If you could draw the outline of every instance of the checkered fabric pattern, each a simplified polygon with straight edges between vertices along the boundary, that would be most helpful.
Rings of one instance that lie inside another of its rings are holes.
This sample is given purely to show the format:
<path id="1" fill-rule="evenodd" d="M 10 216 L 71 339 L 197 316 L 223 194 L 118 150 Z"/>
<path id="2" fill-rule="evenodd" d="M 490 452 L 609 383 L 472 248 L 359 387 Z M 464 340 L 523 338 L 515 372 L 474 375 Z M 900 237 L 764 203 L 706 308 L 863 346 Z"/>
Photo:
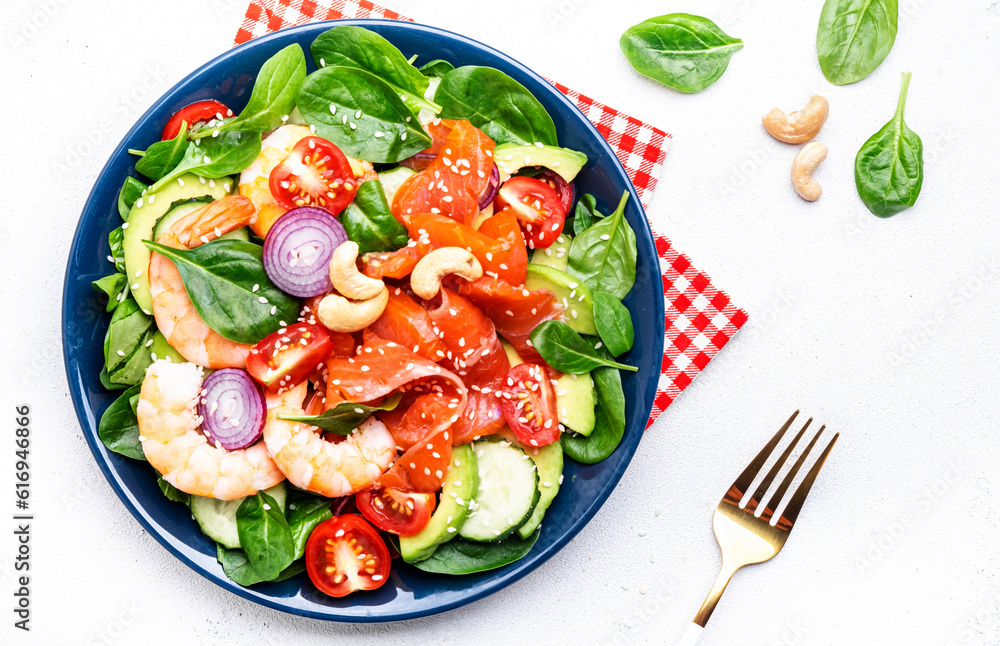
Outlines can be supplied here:
<path id="1" fill-rule="evenodd" d="M 654 239 L 660 259 L 665 297 L 665 347 L 658 387 L 647 428 L 671 404 L 747 321 L 747 314 L 732 303 L 726 294 L 713 285 L 709 277 L 695 268 L 687 257 L 674 249 L 668 239 L 654 232 Z M 573 101 L 609 143 L 629 175 L 644 207 L 649 205 L 672 137 L 669 133 L 629 116 L 557 83 L 553 85 Z M 286 27 L 317 21 L 345 18 L 381 18 L 413 21 L 399 13 L 365 0 L 251 0 L 233 45 L 239 45 L 255 37 Z"/>

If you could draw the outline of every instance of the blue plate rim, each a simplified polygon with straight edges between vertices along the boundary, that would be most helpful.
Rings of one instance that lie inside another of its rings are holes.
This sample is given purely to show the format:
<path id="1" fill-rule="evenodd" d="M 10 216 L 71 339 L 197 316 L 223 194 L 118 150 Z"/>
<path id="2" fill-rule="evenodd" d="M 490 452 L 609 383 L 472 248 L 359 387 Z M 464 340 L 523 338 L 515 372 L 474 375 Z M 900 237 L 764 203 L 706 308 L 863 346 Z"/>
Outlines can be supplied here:
<path id="1" fill-rule="evenodd" d="M 630 193 L 632 207 L 637 208 L 643 225 L 636 233 L 640 257 L 645 254 L 658 258 L 649 222 L 636 190 L 617 155 L 587 116 L 549 81 L 512 57 L 472 38 L 447 30 L 420 23 L 383 19 L 341 19 L 314 22 L 287 28 L 254 38 L 215 57 L 187 75 L 168 90 L 140 117 L 124 136 L 100 171 L 82 210 L 71 244 L 64 277 L 61 325 L 64 368 L 75 411 L 86 441 L 102 473 L 116 494 L 139 524 L 170 553 L 192 570 L 220 587 L 245 599 L 282 612 L 314 619 L 351 623 L 384 623 L 414 619 L 435 615 L 473 603 L 513 584 L 545 563 L 574 538 L 594 517 L 618 484 L 636 451 L 645 426 L 632 431 L 633 420 L 629 420 L 620 450 L 626 451 L 624 457 L 612 472 L 605 488 L 574 523 L 568 526 L 548 548 L 514 563 L 503 577 L 487 583 L 459 599 L 430 608 L 384 615 L 338 615 L 334 612 L 320 612 L 287 606 L 266 595 L 239 585 L 204 568 L 179 550 L 169 539 L 154 528 L 143 508 L 115 474 L 104 458 L 96 427 L 89 428 L 81 387 L 74 387 L 67 331 L 70 327 L 70 276 L 73 254 L 83 230 L 84 215 L 92 209 L 101 180 L 117 156 L 127 154 L 126 143 L 139 129 L 140 124 L 163 108 L 177 90 L 191 79 L 247 47 L 267 47 L 274 41 L 282 41 L 304 31 L 318 30 L 338 25 L 403 27 L 434 36 L 443 35 L 502 60 L 551 90 L 553 96 L 566 108 L 578 113 L 590 135 L 614 162 L 612 166 Z M 665 306 L 662 299 L 653 299 L 653 312 L 659 332 L 654 341 L 654 356 L 663 356 Z M 634 416 L 648 419 L 658 384 L 658 370 L 645 385 L 645 400 L 650 404 L 645 412 L 637 410 Z"/>

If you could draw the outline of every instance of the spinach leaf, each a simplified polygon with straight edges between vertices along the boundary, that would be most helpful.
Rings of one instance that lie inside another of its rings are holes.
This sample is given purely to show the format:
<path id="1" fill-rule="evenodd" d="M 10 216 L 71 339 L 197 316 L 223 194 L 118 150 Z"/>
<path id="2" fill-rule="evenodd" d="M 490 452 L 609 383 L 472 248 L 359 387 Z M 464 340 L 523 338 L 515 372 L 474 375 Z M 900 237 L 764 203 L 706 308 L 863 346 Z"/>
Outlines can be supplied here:
<path id="1" fill-rule="evenodd" d="M 132 386 L 114 401 L 102 415 L 98 429 L 98 434 L 102 441 L 109 450 L 137 460 L 145 460 L 139 437 L 139 429 L 137 419 L 129 403 L 132 396 L 139 394 L 140 386 Z"/>
<path id="2" fill-rule="evenodd" d="M 596 199 L 592 194 L 584 194 L 577 203 L 574 214 L 573 223 L 573 235 L 578 236 L 593 225 L 597 220 L 606 217 L 597 210 Z"/>
<path id="3" fill-rule="evenodd" d="M 299 90 L 306 77 L 306 64 L 304 52 L 299 44 L 293 43 L 278 52 L 264 63 L 257 76 L 249 101 L 243 111 L 236 117 L 213 128 L 204 127 L 191 136 L 196 139 L 232 131 L 266 132 L 274 129 L 283 124 L 282 118 L 288 115 L 295 106 L 295 100 Z"/>
<path id="4" fill-rule="evenodd" d="M 920 193 L 923 179 L 923 150 L 921 138 L 907 126 L 903 118 L 907 93 L 911 75 L 905 73 L 896 112 L 892 120 L 865 142 L 857 154 L 855 162 L 855 176 L 858 193 L 865 205 L 874 215 L 885 218 L 890 217 L 914 205 Z"/>
<path id="5" fill-rule="evenodd" d="M 732 55 L 743 47 L 742 41 L 727 34 L 708 18 L 684 13 L 674 13 L 649 19 L 630 28 L 620 38 L 620 49 L 636 71 L 681 92 L 688 93 L 700 92 L 715 83 L 726 70 Z"/>
<path id="6" fill-rule="evenodd" d="M 165 480 L 161 476 L 157 478 L 157 483 L 162 492 L 168 500 L 181 503 L 187 505 L 190 500 L 190 495 L 181 491 Z"/>
<path id="7" fill-rule="evenodd" d="M 616 357 L 623 354 L 632 348 L 634 341 L 634 332 L 630 312 L 619 299 L 603 291 L 593 293 L 593 309 L 595 324 L 602 340 L 612 356 Z"/>
<path id="8" fill-rule="evenodd" d="M 585 464 L 593 464 L 602 461 L 611 455 L 619 444 L 623 436 L 625 427 L 625 402 L 620 373 L 617 369 L 601 367 L 591 372 L 598 398 L 595 413 L 596 423 L 593 432 L 588 436 L 569 434 L 563 434 L 560 441 L 566 455 L 578 462 Z M 597 348 L 595 342 L 595 350 L 604 358 L 611 358 L 610 352 L 603 348 Z"/>
<path id="9" fill-rule="evenodd" d="M 298 319 L 299 301 L 278 289 L 267 276 L 262 266 L 262 247 L 249 242 L 229 239 L 219 239 L 189 250 L 176 249 L 149 241 L 143 241 L 146 246 L 172 260 L 179 271 L 188 295 L 202 319 L 214 330 L 226 338 L 239 343 L 255 343 L 282 327 L 282 321 L 289 322 Z"/>
<path id="10" fill-rule="evenodd" d="M 381 183 L 377 180 L 370 180 L 359 184 L 354 200 L 338 218 L 345 229 L 349 239 L 357 243 L 361 254 L 378 251 L 394 251 L 406 245 L 409 239 L 407 229 L 400 224 L 392 214 Z"/>
<path id="11" fill-rule="evenodd" d="M 137 179 L 130 176 L 126 178 L 118 197 L 118 209 L 122 220 L 127 221 L 132 207 L 136 201 L 148 187 L 143 183 Z"/>
<path id="12" fill-rule="evenodd" d="M 412 564 L 416 568 L 428 572 L 453 575 L 463 575 L 495 569 L 513 563 L 528 554 L 540 534 L 540 530 L 537 530 L 526 539 L 513 535 L 499 542 L 473 542 L 455 538 L 439 546 L 429 558 Z"/>
<path id="13" fill-rule="evenodd" d="M 361 424 L 378 411 L 392 411 L 397 407 L 401 399 L 401 393 L 396 393 L 379 406 L 371 406 L 363 404 L 344 402 L 329 410 L 319 415 L 314 416 L 304 415 L 299 416 L 285 415 L 278 415 L 279 419 L 309 424 L 328 432 L 340 435 L 349 435 Z"/>
<path id="14" fill-rule="evenodd" d="M 240 543 L 253 570 L 265 580 L 272 580 L 294 561 L 294 545 L 289 525 L 280 506 L 270 495 L 260 490 L 255 495 L 246 497 L 236 512 L 237 530 Z"/>
<path id="15" fill-rule="evenodd" d="M 427 63 L 419 68 L 419 72 L 425 76 L 430 77 L 442 77 L 449 72 L 455 69 L 454 65 L 449 62 L 442 59 L 436 59 Z"/>
<path id="16" fill-rule="evenodd" d="M 465 66 L 449 72 L 444 76 L 435 94 L 435 99 L 442 107 L 439 117 L 469 120 L 498 144 L 506 143 L 558 145 L 557 136 L 551 116 L 531 93 L 519 83 L 502 72 L 489 67 Z"/>
<path id="17" fill-rule="evenodd" d="M 135 164 L 136 171 L 155 181 L 160 179 L 181 162 L 189 145 L 187 138 L 188 123 L 184 121 L 177 136 L 173 140 L 160 141 L 152 144 L 142 157 Z"/>
<path id="18" fill-rule="evenodd" d="M 272 580 L 276 582 L 284 581 L 305 571 L 306 568 L 304 560 L 299 559 L 288 566 Z"/>
<path id="19" fill-rule="evenodd" d="M 107 390 L 111 391 L 128 389 L 129 385 L 116 383 L 111 381 L 105 365 L 99 374 L 99 379 L 103 387 Z"/>
<path id="20" fill-rule="evenodd" d="M 294 558 L 299 559 L 304 555 L 306 544 L 311 533 L 316 526 L 333 516 L 330 507 L 331 500 L 308 494 L 292 489 L 288 497 L 288 518 L 294 549 Z"/>
<path id="21" fill-rule="evenodd" d="M 260 575 L 254 568 L 246 554 L 242 549 L 229 549 L 217 543 L 217 559 L 220 563 L 227 577 L 239 585 L 248 586 L 269 580 L 269 578 Z"/>
<path id="22" fill-rule="evenodd" d="M 388 163 L 400 161 L 430 146 L 431 140 L 393 88 L 372 74 L 360 68 L 336 66 L 321 69 L 308 76 L 301 88 L 297 100 L 298 107 L 306 122 L 315 127 L 318 135 L 336 144 L 346 155 L 372 162 Z"/>
<path id="23" fill-rule="evenodd" d="M 898 0 L 826 0 L 821 12 L 817 34 L 816 45 L 820 66 L 827 79 L 833 84 L 844 85 L 862 80 L 879 66 L 893 47 L 898 27 Z"/>
<path id="24" fill-rule="evenodd" d="M 550 320 L 540 324 L 530 333 L 530 340 L 537 351 L 550 366 L 558 371 L 573 374 L 583 374 L 599 367 L 606 366 L 629 371 L 638 371 L 637 367 L 621 364 L 602 356 L 578 334 L 562 321 Z"/>
<path id="25" fill-rule="evenodd" d="M 139 346 L 147 341 L 147 335 L 150 331 L 154 323 L 153 318 L 141 311 L 135 299 L 126 299 L 115 309 L 105 337 L 105 361 L 109 374 L 114 375 L 116 368 L 126 363 Z"/>
<path id="26" fill-rule="evenodd" d="M 129 287 L 127 278 L 123 273 L 117 272 L 113 274 L 92 282 L 92 286 L 97 292 L 106 294 L 108 298 L 106 309 L 107 312 L 112 312 L 127 296 Z"/>
<path id="27" fill-rule="evenodd" d="M 122 273 L 126 272 L 124 256 L 124 230 L 121 226 L 109 232 L 110 259 L 114 262 L 117 271 Z"/>
<path id="28" fill-rule="evenodd" d="M 321 69 L 330 66 L 340 66 L 358 68 L 372 73 L 394 89 L 406 103 L 411 104 L 418 110 L 424 108 L 436 113 L 440 111 L 440 106 L 423 98 L 428 86 L 428 78 L 414 67 L 394 45 L 377 33 L 364 28 L 352 26 L 339 26 L 331 29 L 318 36 L 311 45 L 311 52 L 317 67 Z"/>
<path id="29" fill-rule="evenodd" d="M 600 220 L 574 238 L 569 249 L 568 271 L 581 279 L 593 291 L 604 291 L 622 300 L 634 285 L 637 259 L 637 246 L 635 234 L 623 215 L 629 194 L 626 190 L 614 214 Z"/>
<path id="30" fill-rule="evenodd" d="M 191 144 L 187 148 L 181 161 L 168 173 L 148 189 L 153 192 L 189 171 L 201 177 L 215 179 L 241 172 L 257 157 L 261 149 L 261 134 L 257 132 L 235 131 L 224 133 L 217 137 L 207 137 Z"/>

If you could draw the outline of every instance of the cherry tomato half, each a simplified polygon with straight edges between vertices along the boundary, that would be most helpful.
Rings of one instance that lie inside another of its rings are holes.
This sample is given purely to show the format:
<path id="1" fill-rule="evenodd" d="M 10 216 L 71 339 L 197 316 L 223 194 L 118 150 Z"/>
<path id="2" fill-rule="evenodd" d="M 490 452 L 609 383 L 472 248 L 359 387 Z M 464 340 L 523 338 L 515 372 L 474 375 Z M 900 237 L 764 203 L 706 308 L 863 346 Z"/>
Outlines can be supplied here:
<path id="1" fill-rule="evenodd" d="M 560 433 L 555 394 L 545 369 L 537 364 L 523 363 L 511 368 L 504 380 L 502 406 L 505 418 L 520 442 L 533 447 L 545 446 L 559 440 Z"/>
<path id="2" fill-rule="evenodd" d="M 357 590 L 373 590 L 384 584 L 390 572 L 390 558 L 387 546 L 373 527 L 359 515 L 345 514 L 324 521 L 315 528 L 308 539 L 305 552 L 305 563 L 308 576 L 315 586 L 325 594 L 335 597 L 343 597 Z"/>
<path id="3" fill-rule="evenodd" d="M 556 241 L 562 231 L 569 206 L 564 206 L 564 200 L 555 189 L 541 180 L 529 177 L 515 176 L 506 181 L 500 188 L 494 203 L 495 209 L 499 211 L 509 207 L 516 215 L 522 226 L 529 248 L 546 248 Z"/>
<path id="4" fill-rule="evenodd" d="M 427 525 L 436 503 L 436 494 L 408 492 L 392 488 L 383 488 L 376 490 L 365 490 L 356 494 L 356 503 L 360 512 L 367 520 L 380 529 L 402 536 L 412 536 L 417 534 Z"/>
<path id="5" fill-rule="evenodd" d="M 357 182 L 350 162 L 341 150 L 331 142 L 316 136 L 302 138 L 293 148 L 287 159 L 273 168 L 269 177 L 269 189 L 276 202 L 287 210 L 302 206 L 314 206 L 322 208 L 336 215 L 352 201 L 357 190 Z"/>
<path id="6" fill-rule="evenodd" d="M 182 108 L 173 114 L 166 124 L 161 135 L 162 140 L 172 140 L 179 134 L 183 120 L 187 122 L 189 131 L 198 123 L 209 121 L 214 118 L 220 119 L 233 116 L 232 111 L 225 105 L 220 102 L 212 100 L 205 100 L 196 102 Z"/>
<path id="7" fill-rule="evenodd" d="M 272 391 L 291 388 L 310 377 L 332 354 L 334 347 L 325 329 L 319 325 L 307 323 L 295 323 L 264 338 L 253 347 L 247 359 L 247 371 L 259 382 Z"/>

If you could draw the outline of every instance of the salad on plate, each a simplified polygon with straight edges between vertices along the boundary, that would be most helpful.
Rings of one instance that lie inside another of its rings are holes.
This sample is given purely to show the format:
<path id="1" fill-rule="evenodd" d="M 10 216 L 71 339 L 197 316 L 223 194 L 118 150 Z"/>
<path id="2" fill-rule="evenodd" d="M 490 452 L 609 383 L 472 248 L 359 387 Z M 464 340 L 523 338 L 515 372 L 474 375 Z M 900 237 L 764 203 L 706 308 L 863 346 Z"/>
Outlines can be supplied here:
<path id="1" fill-rule="evenodd" d="M 433 60 L 419 67 L 380 35 L 359 27 L 338 25 L 316 38 L 310 49 L 317 70 L 308 74 L 305 53 L 297 43 L 281 50 L 262 65 L 245 108 L 237 114 L 218 100 L 200 101 L 179 109 L 163 128 L 162 139 L 136 152 L 135 176 L 126 176 L 117 203 L 123 223 L 108 236 L 114 271 L 93 285 L 109 298 L 102 384 L 123 393 L 103 412 L 98 433 L 109 450 L 152 465 L 164 496 L 187 507 L 204 534 L 217 545 L 217 557 L 227 577 L 243 587 L 305 574 L 317 589 L 333 598 L 381 587 L 394 565 L 456 576 L 493 569 L 525 557 L 544 527 L 545 513 L 561 488 L 564 457 L 590 465 L 611 456 L 625 431 L 625 408 L 620 371 L 636 369 L 616 360 L 634 344 L 631 314 L 621 302 L 636 281 L 636 238 L 624 216 L 627 192 L 607 214 L 593 195 L 576 196 L 573 180 L 589 161 L 583 153 L 558 146 L 552 119 L 526 88 L 496 69 Z"/>

